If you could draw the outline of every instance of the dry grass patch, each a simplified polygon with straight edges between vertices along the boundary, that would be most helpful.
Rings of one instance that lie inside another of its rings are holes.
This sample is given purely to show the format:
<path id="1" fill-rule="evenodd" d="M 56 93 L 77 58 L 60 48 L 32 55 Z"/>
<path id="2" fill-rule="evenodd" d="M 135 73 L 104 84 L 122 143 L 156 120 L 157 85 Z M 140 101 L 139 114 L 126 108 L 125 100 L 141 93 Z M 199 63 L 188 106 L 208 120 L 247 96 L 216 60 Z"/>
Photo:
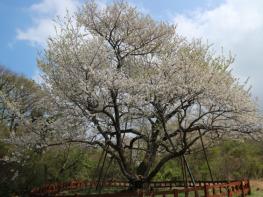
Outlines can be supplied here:
<path id="1" fill-rule="evenodd" d="M 252 187 L 253 190 L 259 191 L 263 191 L 263 180 L 251 180 L 250 183 Z"/>

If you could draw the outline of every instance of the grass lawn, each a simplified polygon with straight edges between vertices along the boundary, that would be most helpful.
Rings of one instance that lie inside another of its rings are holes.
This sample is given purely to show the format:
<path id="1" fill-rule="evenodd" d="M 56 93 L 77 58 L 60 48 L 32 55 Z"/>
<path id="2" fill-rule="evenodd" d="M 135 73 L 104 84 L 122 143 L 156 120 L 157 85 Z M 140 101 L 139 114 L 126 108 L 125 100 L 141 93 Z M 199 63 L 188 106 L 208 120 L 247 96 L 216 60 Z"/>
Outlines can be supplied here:
<path id="1" fill-rule="evenodd" d="M 252 191 L 252 194 L 248 197 L 263 197 L 263 191 L 262 190 L 260 191 Z"/>

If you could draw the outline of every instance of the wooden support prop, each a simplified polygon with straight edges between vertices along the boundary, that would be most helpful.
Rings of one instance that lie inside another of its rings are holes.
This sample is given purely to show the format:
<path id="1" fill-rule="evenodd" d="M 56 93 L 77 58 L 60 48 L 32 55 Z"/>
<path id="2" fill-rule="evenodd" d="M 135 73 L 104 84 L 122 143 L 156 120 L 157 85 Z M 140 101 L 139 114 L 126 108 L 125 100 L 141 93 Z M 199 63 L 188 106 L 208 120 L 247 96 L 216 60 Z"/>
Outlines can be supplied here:
<path id="1" fill-rule="evenodd" d="M 185 166 L 188 172 L 190 177 L 194 187 L 195 185 L 195 180 L 192 174 L 189 166 L 185 157 L 185 155 L 182 156 L 185 164 Z"/>

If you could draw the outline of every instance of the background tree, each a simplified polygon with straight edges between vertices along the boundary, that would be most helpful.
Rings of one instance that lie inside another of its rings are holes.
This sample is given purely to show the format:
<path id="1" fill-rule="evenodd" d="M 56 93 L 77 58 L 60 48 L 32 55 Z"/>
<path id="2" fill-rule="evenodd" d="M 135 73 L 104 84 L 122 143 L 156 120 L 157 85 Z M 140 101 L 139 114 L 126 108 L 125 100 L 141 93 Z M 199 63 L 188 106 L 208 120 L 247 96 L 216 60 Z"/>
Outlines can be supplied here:
<path id="1" fill-rule="evenodd" d="M 87 150 L 87 147 L 82 145 L 66 143 L 65 145 L 61 144 L 59 139 L 60 133 L 57 132 L 59 128 L 56 124 L 62 124 L 58 121 L 63 116 L 59 114 L 55 106 L 55 102 L 49 102 L 48 96 L 40 88 L 35 82 L 15 73 L 11 72 L 0 65 L 0 178 L 0 196 L 14 196 L 14 194 L 21 196 L 26 196 L 33 187 L 40 186 L 48 182 L 63 181 L 68 181 L 74 179 L 93 179 L 99 152 L 101 151 L 91 150 Z M 62 145 L 50 149 L 46 149 L 46 139 L 48 139 L 49 143 L 53 141 Z M 58 129 L 54 135 L 54 128 Z M 64 128 L 63 132 L 65 136 L 66 131 Z"/>
<path id="2" fill-rule="evenodd" d="M 246 178 L 249 179 L 255 179 L 260 180 L 263 175 L 263 161 L 262 142 L 256 142 L 253 140 L 249 140 L 247 139 L 243 141 L 240 140 L 224 139 L 218 144 L 206 150 L 208 157 L 209 163 L 211 167 L 214 180 L 238 180 Z M 186 155 L 187 160 L 193 174 L 196 180 L 211 180 L 208 168 L 204 155 L 205 154 L 201 151 L 193 154 Z M 182 174 L 181 172 L 180 159 L 170 161 L 160 170 L 155 178 L 157 180 L 182 180 Z M 190 177 L 187 179 L 190 180 Z"/>
<path id="3" fill-rule="evenodd" d="M 190 148 L 194 150 L 196 142 L 203 136 L 208 145 L 224 136 L 238 137 L 242 134 L 256 134 L 261 127 L 256 105 L 250 96 L 249 91 L 232 76 L 229 67 L 233 61 L 233 57 L 216 56 L 210 51 L 209 47 L 196 40 L 189 42 L 176 34 L 176 28 L 164 22 L 155 21 L 149 16 L 144 15 L 126 3 L 118 2 L 100 9 L 94 2 L 87 2 L 76 16 L 61 20 L 57 35 L 51 38 L 42 58 L 37 62 L 42 70 L 45 87 L 52 102 L 52 113 L 59 114 L 49 130 L 52 135 L 46 135 L 42 138 L 37 138 L 44 142 L 41 146 L 52 146 L 67 143 L 78 142 L 93 146 L 99 147 L 107 152 L 118 164 L 121 171 L 134 187 L 150 181 L 167 162 L 174 158 L 184 155 Z M 61 138 L 52 138 L 56 134 Z"/>

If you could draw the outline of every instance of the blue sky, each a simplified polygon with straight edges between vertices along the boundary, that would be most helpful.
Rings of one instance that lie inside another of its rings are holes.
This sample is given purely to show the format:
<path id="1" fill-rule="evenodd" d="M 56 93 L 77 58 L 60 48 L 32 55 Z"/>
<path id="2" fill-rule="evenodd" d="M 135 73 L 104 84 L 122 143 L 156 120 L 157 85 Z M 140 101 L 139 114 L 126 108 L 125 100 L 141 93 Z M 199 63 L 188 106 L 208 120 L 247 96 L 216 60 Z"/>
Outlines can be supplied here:
<path id="1" fill-rule="evenodd" d="M 46 1 L 42 0 L 0 0 L 0 17 L 1 31 L 0 42 L 1 46 L 0 51 L 0 64 L 4 65 L 15 72 L 21 73 L 29 77 L 33 77 L 36 71 L 36 58 L 38 54 L 42 49 L 42 44 L 41 44 L 28 40 L 18 39 L 18 31 L 26 31 L 36 24 L 35 17 L 39 17 L 37 13 L 32 9 L 33 6 L 42 4 Z M 139 7 L 139 8 L 153 16 L 159 20 L 167 20 L 177 13 L 183 13 L 196 8 L 211 6 L 210 2 L 206 0 L 197 1 L 165 0 L 153 2 L 148 0 L 141 1 L 137 0 L 131 0 L 129 2 Z M 44 17 L 50 17 L 50 19 L 57 14 L 55 9 L 52 13 L 48 14 Z M 61 1 L 61 7 L 63 7 L 63 1 Z M 50 2 L 54 2 L 58 0 L 52 0 Z M 80 4 L 83 2 L 79 0 Z M 103 1 L 105 4 L 107 1 Z"/>
<path id="2" fill-rule="evenodd" d="M 196 37 L 213 44 L 215 50 L 220 52 L 223 45 L 225 54 L 230 51 L 235 55 L 236 60 L 233 66 L 233 73 L 241 82 L 246 80 L 250 76 L 249 84 L 252 85 L 252 92 L 254 97 L 258 97 L 260 105 L 263 106 L 263 88 L 261 88 L 263 81 L 263 0 L 161 0 L 126 0 L 130 3 L 136 6 L 143 12 L 152 16 L 158 20 L 164 20 L 178 25 L 178 33 L 184 35 L 189 40 Z M 0 17 L 1 31 L 0 42 L 1 46 L 0 51 L 0 64 L 5 66 L 11 70 L 24 75 L 30 78 L 36 79 L 38 75 L 38 71 L 36 63 L 36 58 L 45 46 L 45 42 L 49 35 L 54 33 L 52 20 L 56 15 L 64 16 L 67 8 L 70 13 L 74 13 L 84 0 L 0 0 Z M 98 0 L 98 3 L 103 4 L 110 3 L 112 0 Z"/>
<path id="3" fill-rule="evenodd" d="M 0 2 L 0 21 L 1 27 L 0 46 L 1 44 L 0 53 L 0 64 L 4 65 L 14 71 L 25 74 L 29 77 L 32 75 L 36 66 L 35 64 L 36 50 L 35 48 L 31 47 L 25 42 L 21 42 L 16 39 L 16 33 L 17 35 L 16 29 L 20 27 L 24 27 L 25 28 L 31 25 L 31 15 L 27 12 L 26 8 L 30 6 L 34 1 L 24 1 L 4 0 Z"/>

